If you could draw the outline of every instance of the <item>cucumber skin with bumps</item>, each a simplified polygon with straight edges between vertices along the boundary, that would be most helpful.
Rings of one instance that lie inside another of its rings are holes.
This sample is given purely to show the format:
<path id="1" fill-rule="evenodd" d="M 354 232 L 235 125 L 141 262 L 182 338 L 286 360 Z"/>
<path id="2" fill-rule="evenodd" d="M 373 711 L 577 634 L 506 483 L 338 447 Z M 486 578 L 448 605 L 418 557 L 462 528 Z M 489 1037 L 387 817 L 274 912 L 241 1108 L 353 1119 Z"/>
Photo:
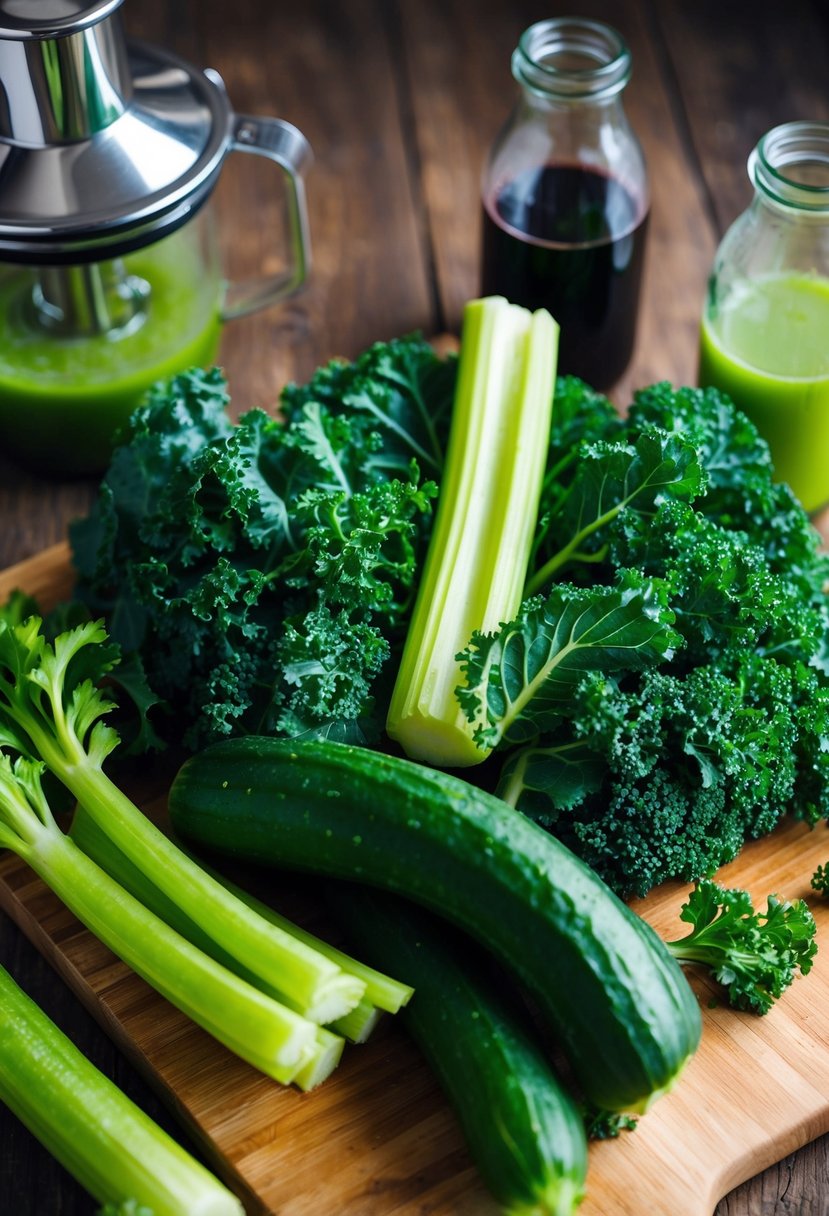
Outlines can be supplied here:
<path id="1" fill-rule="evenodd" d="M 398 1016 L 419 1046 L 458 1117 L 472 1157 L 486 1185 L 505 1212 L 530 1216 L 571 1216 L 584 1194 L 587 1165 L 587 1147 L 583 1116 L 548 1064 L 522 1010 L 507 999 L 495 976 L 489 973 L 479 952 L 459 933 L 408 901 L 381 892 L 339 884 L 329 893 L 333 910 L 353 946 L 373 964 L 398 976 L 416 990 L 413 999 Z"/>
<path id="2" fill-rule="evenodd" d="M 303 742 L 251 736 L 219 742 L 185 762 L 173 782 L 169 806 L 174 829 L 194 844 L 246 860 L 364 882 L 407 896 L 433 910 L 477 938 L 529 989 L 563 1048 L 585 1097 L 601 1109 L 640 1111 L 672 1085 L 700 1041 L 701 1019 L 698 1004 L 679 967 L 650 926 L 633 913 L 582 861 L 542 828 L 495 797 L 451 775 L 375 751 L 319 740 Z"/>

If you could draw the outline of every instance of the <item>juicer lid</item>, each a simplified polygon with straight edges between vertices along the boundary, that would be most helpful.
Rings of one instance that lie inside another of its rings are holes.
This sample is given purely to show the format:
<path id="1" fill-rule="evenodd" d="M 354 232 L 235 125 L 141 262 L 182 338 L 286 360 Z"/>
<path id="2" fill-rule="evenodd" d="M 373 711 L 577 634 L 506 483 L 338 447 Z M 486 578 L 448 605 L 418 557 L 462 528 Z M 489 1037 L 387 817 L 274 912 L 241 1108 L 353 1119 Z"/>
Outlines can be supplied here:
<path id="1" fill-rule="evenodd" d="M 220 77 L 213 71 L 199 72 L 174 55 L 147 44 L 123 41 L 117 0 L 100 0 L 92 5 L 75 0 L 0 0 L 0 260 L 55 265 L 112 257 L 155 241 L 184 223 L 210 195 L 230 142 L 234 116 Z"/>

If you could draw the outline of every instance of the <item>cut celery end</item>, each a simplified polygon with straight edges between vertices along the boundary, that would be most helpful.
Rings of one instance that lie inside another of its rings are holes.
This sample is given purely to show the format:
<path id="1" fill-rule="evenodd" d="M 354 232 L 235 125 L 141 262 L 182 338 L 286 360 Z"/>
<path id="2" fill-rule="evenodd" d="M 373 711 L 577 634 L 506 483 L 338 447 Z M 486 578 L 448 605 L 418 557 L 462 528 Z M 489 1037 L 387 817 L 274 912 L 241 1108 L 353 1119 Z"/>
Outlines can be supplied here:
<path id="1" fill-rule="evenodd" d="M 558 344 L 558 325 L 544 309 L 531 313 L 496 296 L 467 303 L 464 315 L 460 361 L 451 431 L 436 521 L 388 715 L 387 731 L 413 759 L 443 767 L 466 767 L 484 760 L 488 752 L 473 743 L 474 725 L 463 715 L 454 692 L 464 679 L 457 658 L 477 631 L 490 632 L 515 616 L 521 602 L 549 444 Z"/>
<path id="2" fill-rule="evenodd" d="M 356 1044 L 365 1043 L 374 1031 L 382 1016 L 382 1011 L 364 999 L 356 1008 L 330 1025 L 330 1029 Z"/>
<path id="3" fill-rule="evenodd" d="M 296 934 L 299 939 L 314 947 L 342 968 L 344 972 L 357 978 L 364 986 L 364 995 L 350 1012 L 360 1017 L 364 1015 L 357 1012 L 367 1006 L 375 1006 L 383 1012 L 396 1013 L 409 1002 L 414 992 L 413 988 L 361 962 L 291 922 L 263 902 L 228 880 L 217 874 L 218 880 L 265 919 Z M 349 1012 L 331 1020 L 344 1021 L 349 1017 Z"/>
<path id="4" fill-rule="evenodd" d="M 326 1080 L 336 1068 L 341 1058 L 344 1047 L 344 1038 L 323 1027 L 318 1027 L 316 1043 L 309 1049 L 308 1056 L 302 1067 L 297 1071 L 292 1079 L 294 1084 L 304 1092 L 308 1092 Z"/>
<path id="5" fill-rule="evenodd" d="M 119 1203 L 132 1198 L 161 1216 L 243 1216 L 243 1207 L 236 1198 L 89 1062 L 0 967 L 0 1098 L 99 1203 Z"/>

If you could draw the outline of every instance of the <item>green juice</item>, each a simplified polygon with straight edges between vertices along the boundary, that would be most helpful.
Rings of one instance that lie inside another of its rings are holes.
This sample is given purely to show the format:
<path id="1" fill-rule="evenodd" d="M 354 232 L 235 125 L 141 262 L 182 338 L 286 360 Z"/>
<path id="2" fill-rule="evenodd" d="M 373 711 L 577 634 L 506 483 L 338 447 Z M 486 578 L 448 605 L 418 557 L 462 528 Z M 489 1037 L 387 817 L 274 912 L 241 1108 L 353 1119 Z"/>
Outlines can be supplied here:
<path id="1" fill-rule="evenodd" d="M 38 471 L 75 475 L 102 471 L 108 462 L 115 432 L 125 423 L 152 384 L 190 366 L 208 366 L 215 360 L 221 329 L 219 307 L 220 281 L 203 262 L 197 244 L 185 230 L 123 259 L 126 271 L 150 285 L 143 322 L 131 332 L 65 338 L 48 333 L 32 319 L 31 296 L 36 274 L 30 269 L 6 267 L 0 275 L 0 452 Z"/>
<path id="2" fill-rule="evenodd" d="M 748 282 L 735 289 L 713 317 L 706 314 L 702 322 L 699 385 L 720 387 L 752 419 L 770 446 L 778 480 L 787 482 L 808 511 L 814 511 L 829 502 L 829 280 L 812 275 L 795 273 L 766 277 Z"/>

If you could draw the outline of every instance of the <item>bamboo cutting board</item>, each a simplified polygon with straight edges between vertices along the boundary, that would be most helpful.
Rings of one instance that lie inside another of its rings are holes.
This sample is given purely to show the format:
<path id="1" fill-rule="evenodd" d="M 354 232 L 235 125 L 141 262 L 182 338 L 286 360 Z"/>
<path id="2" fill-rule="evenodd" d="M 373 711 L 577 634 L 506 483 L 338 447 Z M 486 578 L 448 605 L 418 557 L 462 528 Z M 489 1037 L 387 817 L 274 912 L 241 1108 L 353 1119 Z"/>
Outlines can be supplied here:
<path id="1" fill-rule="evenodd" d="M 342 1064 L 329 1081 L 308 1096 L 276 1085 L 228 1053 L 151 990 L 87 933 L 23 864 L 8 855 L 0 860 L 0 904 L 42 951 L 135 1064 L 170 1104 L 220 1173 L 242 1196 L 250 1212 L 289 1216 L 494 1216 L 498 1211 L 479 1183 L 453 1118 L 428 1071 L 393 1019 L 387 1019 L 368 1045 L 347 1048 Z M 808 885 L 816 864 L 829 861 L 829 833 L 793 824 L 750 846 L 718 877 L 727 884 L 748 887 L 759 901 L 772 891 L 788 898 L 808 898 L 818 922 L 819 953 L 809 977 L 799 977 L 770 1014 L 761 1019 L 712 1004 L 717 990 L 705 980 L 691 977 L 703 1009 L 703 1042 L 677 1088 L 620 1139 L 591 1145 L 587 1196 L 581 1216 L 710 1216 L 718 1200 L 733 1187 L 829 1129 L 829 901 L 816 898 Z M 45 608 L 72 588 L 66 546 L 58 546 L 0 575 L 0 598 L 17 586 L 37 596 Z M 635 906 L 666 939 L 684 934 L 677 915 L 688 888 L 669 883 Z M 313 928 L 316 914 L 307 894 L 280 890 L 274 904 Z M 142 800 L 146 810 L 163 821 L 165 774 L 158 770 L 158 794 Z"/>

